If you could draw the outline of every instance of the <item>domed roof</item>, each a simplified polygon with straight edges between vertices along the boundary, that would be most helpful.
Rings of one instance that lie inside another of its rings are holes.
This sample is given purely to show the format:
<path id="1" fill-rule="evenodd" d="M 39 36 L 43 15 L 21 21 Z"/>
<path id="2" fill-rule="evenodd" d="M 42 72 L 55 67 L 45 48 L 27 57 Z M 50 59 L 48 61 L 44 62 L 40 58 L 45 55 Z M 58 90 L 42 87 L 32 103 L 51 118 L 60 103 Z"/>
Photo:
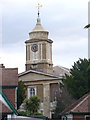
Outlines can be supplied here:
<path id="1" fill-rule="evenodd" d="M 33 28 L 32 32 L 40 31 L 44 31 L 47 32 L 43 27 L 41 24 L 40 17 L 38 16 L 36 25 L 34 29 Z"/>

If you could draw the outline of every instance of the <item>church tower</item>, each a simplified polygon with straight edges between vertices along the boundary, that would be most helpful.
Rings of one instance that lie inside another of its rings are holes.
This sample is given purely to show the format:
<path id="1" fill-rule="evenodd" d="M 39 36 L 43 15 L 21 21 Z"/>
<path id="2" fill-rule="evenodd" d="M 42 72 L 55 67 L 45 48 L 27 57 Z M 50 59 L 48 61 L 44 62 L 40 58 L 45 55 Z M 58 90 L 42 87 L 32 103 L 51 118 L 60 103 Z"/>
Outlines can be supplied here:
<path id="1" fill-rule="evenodd" d="M 25 41 L 26 45 L 26 71 L 31 69 L 32 70 L 40 71 L 48 73 L 51 73 L 53 69 L 52 56 L 52 45 L 53 41 L 50 39 L 48 39 L 49 32 L 42 27 L 40 18 L 39 13 L 39 7 L 38 10 L 38 15 L 37 22 L 35 27 L 29 34 L 30 39 Z"/>

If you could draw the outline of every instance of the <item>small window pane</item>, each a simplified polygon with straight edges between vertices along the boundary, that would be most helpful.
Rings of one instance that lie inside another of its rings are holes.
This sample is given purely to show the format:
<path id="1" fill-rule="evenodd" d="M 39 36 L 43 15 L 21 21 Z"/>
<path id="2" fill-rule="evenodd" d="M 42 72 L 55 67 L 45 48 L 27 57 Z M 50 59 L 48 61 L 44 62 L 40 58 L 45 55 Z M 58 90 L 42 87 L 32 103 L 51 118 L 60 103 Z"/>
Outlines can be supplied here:
<path id="1" fill-rule="evenodd" d="M 35 89 L 34 88 L 30 88 L 30 96 L 34 96 L 35 94 Z"/>

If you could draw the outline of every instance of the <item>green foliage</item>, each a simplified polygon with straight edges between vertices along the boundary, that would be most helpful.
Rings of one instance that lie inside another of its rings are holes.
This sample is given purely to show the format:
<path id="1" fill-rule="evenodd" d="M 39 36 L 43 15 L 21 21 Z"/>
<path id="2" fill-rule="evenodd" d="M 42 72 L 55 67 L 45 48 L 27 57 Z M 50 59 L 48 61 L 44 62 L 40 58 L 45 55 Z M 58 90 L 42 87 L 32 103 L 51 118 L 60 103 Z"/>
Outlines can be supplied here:
<path id="1" fill-rule="evenodd" d="M 41 116 L 42 114 L 38 112 L 35 112 L 34 115 Z"/>
<path id="2" fill-rule="evenodd" d="M 22 116 L 27 116 L 27 112 L 25 111 L 18 111 L 19 115 Z"/>
<path id="3" fill-rule="evenodd" d="M 18 109 L 19 107 L 23 102 L 26 97 L 25 91 L 26 93 L 26 88 L 23 82 L 21 81 L 19 81 L 18 84 L 17 97 L 17 105 Z"/>
<path id="4" fill-rule="evenodd" d="M 55 112 L 54 118 L 58 118 L 59 114 L 65 109 L 65 106 L 62 99 L 58 100 L 57 101 Z"/>
<path id="5" fill-rule="evenodd" d="M 75 64 L 74 62 L 74 67 L 73 65 L 71 70 L 70 68 L 70 71 L 71 75 L 69 76 L 70 75 L 65 75 L 65 77 L 63 79 L 64 82 L 67 86 L 67 88 L 69 92 L 75 99 L 79 99 L 81 97 L 86 93 L 88 92 L 88 80 L 90 80 L 90 58 L 89 60 L 85 59 L 79 59 Z"/>
<path id="6" fill-rule="evenodd" d="M 27 110 L 25 111 L 18 111 L 20 117 L 21 116 L 28 116 L 29 115 Z M 37 116 L 41 116 L 42 114 L 38 112 L 35 112 L 34 115 Z"/>
<path id="7" fill-rule="evenodd" d="M 55 111 L 55 113 L 54 117 L 57 118 L 58 118 L 60 113 L 66 108 L 72 104 L 74 101 L 75 103 L 75 99 L 73 99 L 71 95 L 69 93 L 67 89 L 67 87 L 65 83 L 64 86 L 60 89 L 62 89 L 62 92 L 60 97 L 57 96 L 57 103 Z"/>
<path id="8" fill-rule="evenodd" d="M 90 82 L 89 83 L 90 77 L 90 60 L 85 59 L 83 60 L 84 59 L 79 59 L 75 64 L 74 62 L 74 67 L 73 65 L 71 70 L 70 68 L 70 75 L 67 75 L 67 74 L 62 78 L 64 85 L 65 86 L 61 86 L 62 92 L 61 97 L 58 97 L 57 95 L 58 100 L 57 98 L 57 104 L 56 106 L 55 113 L 54 117 L 56 118 L 60 117 L 58 115 L 66 108 L 75 102 L 76 100 L 77 99 L 81 97 L 86 93 L 89 91 L 90 91 L 90 86 L 89 88 Z"/>
<path id="9" fill-rule="evenodd" d="M 85 28 L 89 28 L 90 26 L 90 24 L 89 24 L 84 27 Z"/>
<path id="10" fill-rule="evenodd" d="M 90 64 L 87 70 L 88 72 L 88 90 L 90 93 Z"/>
<path id="11" fill-rule="evenodd" d="M 38 97 L 36 96 L 31 96 L 29 100 L 28 98 L 25 102 L 25 107 L 28 112 L 28 114 L 33 115 L 34 115 L 38 112 L 40 105 L 40 101 Z"/>

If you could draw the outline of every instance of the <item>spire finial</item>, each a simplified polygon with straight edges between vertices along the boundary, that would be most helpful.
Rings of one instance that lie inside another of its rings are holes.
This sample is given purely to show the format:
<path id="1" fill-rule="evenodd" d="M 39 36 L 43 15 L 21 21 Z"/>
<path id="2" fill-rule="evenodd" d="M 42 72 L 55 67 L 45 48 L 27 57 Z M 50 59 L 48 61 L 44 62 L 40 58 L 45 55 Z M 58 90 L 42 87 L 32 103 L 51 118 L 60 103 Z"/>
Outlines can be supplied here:
<path id="1" fill-rule="evenodd" d="M 38 6 L 38 18 L 40 13 L 39 10 L 41 6 L 42 8 L 42 6 L 39 2 L 37 8 Z"/>

